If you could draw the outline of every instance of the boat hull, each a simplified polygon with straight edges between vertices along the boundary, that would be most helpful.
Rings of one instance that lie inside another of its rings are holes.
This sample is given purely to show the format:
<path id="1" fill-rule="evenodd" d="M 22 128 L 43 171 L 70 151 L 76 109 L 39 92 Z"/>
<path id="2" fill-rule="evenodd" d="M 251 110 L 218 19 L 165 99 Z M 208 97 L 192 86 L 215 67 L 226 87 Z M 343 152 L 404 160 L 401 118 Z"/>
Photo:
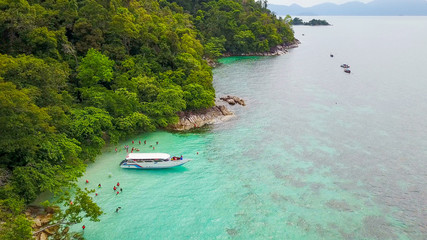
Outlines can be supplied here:
<path id="1" fill-rule="evenodd" d="M 165 162 L 145 162 L 131 163 L 123 161 L 120 165 L 121 168 L 136 169 L 160 169 L 171 168 L 175 167 L 180 166 L 190 161 L 190 159 L 183 159 L 181 160 L 173 160 Z"/>

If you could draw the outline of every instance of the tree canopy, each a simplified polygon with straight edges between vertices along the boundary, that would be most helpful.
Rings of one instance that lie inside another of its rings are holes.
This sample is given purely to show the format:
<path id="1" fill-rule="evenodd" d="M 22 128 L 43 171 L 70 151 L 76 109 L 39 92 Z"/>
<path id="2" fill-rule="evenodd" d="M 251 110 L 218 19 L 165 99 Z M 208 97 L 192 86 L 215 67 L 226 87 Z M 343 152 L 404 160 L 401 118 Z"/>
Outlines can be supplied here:
<path id="1" fill-rule="evenodd" d="M 67 197 L 66 189 L 74 189 L 76 180 L 83 174 L 87 163 L 93 160 L 107 142 L 114 143 L 128 135 L 162 128 L 176 122 L 178 111 L 194 110 L 214 106 L 215 91 L 212 84 L 212 72 L 204 58 L 217 58 L 226 52 L 237 54 L 241 53 L 266 51 L 276 45 L 293 40 L 293 32 L 288 22 L 273 15 L 266 7 L 267 1 L 238 0 L 55 0 L 0 0 L 0 100 L 0 239 L 31 239 L 31 225 L 23 213 L 25 205 L 33 201 L 41 192 L 48 191 Z M 75 190 L 75 197 L 87 205 L 83 209 L 94 222 L 101 212 L 86 195 L 91 191 Z M 55 221 L 70 223 L 81 222 L 79 204 L 59 212 Z M 10 235 L 9 228 L 16 232 Z"/>
<path id="2" fill-rule="evenodd" d="M 313 26 L 326 25 L 330 25 L 326 20 L 314 19 L 313 19 L 308 22 L 304 22 L 301 18 L 296 17 L 292 20 L 292 24 L 295 25 L 304 25 Z"/>

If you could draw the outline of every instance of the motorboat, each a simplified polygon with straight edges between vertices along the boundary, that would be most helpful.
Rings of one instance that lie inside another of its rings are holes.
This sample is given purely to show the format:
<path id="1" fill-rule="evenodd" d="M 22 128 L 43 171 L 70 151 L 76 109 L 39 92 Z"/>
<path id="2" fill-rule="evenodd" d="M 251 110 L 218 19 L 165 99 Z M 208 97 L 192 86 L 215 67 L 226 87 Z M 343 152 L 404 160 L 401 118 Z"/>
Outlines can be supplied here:
<path id="1" fill-rule="evenodd" d="M 343 72 L 350 73 L 351 73 L 351 70 L 347 68 L 343 70 L 345 71 Z"/>
<path id="2" fill-rule="evenodd" d="M 173 167 L 180 166 L 192 160 L 190 159 L 184 159 L 182 156 L 178 157 L 171 157 L 170 154 L 164 153 L 130 153 L 126 156 L 125 160 L 121 161 L 120 166 L 121 168 L 142 169 L 156 169 L 169 168 Z"/>
<path id="3" fill-rule="evenodd" d="M 347 64 L 342 64 L 341 67 L 344 68 L 349 68 L 351 67 Z"/>

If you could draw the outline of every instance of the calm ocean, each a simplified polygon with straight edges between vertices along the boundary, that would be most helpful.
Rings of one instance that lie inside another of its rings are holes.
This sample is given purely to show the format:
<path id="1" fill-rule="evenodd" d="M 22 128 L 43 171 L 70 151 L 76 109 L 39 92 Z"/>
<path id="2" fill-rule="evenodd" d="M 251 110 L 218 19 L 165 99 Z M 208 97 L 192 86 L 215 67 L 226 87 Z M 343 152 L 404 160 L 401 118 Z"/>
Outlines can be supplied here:
<path id="1" fill-rule="evenodd" d="M 416 239 L 427 239 L 427 17 L 315 17 L 329 21 L 334 26 L 320 27 L 294 27 L 295 34 L 302 44 L 285 55 L 276 57 L 223 58 L 223 65 L 214 70 L 214 83 L 218 97 L 229 94 L 241 97 L 247 102 L 247 106 L 233 106 L 236 117 L 227 122 L 186 133 L 157 132 L 133 137 L 120 144 L 118 154 L 112 145 L 88 167 L 86 175 L 80 180 L 81 186 L 97 189 L 98 196 L 94 198 L 105 213 L 97 224 L 87 220 L 73 229 L 80 232 L 82 224 L 87 225 L 84 235 L 87 240 L 130 239 L 314 239 Z M 119 164 L 126 154 L 122 147 L 126 144 L 138 147 L 144 152 L 154 152 L 148 145 L 155 144 L 155 151 L 192 158 L 192 162 L 174 169 L 141 171 L 121 169 Z M 112 188 L 119 181 L 124 192 L 116 196 Z M 351 74 L 346 74 L 340 66 L 344 63 L 350 64 Z M 147 146 L 139 145 L 138 140 L 147 140 Z M 121 210 L 116 214 L 115 209 L 120 206 Z M 103 188 L 96 188 L 100 182 Z"/>

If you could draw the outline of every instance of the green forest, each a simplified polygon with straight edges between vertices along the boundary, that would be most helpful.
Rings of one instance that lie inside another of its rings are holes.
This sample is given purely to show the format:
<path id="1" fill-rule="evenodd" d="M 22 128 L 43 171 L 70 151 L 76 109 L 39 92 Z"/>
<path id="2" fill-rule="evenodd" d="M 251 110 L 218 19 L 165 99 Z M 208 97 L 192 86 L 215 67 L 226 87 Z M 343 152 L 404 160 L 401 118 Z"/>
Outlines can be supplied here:
<path id="1" fill-rule="evenodd" d="M 96 222 L 102 211 L 89 196 L 90 191 L 76 188 L 76 181 L 84 173 L 86 164 L 94 160 L 106 144 L 113 144 L 129 135 L 164 128 L 178 121 L 177 112 L 207 108 L 214 105 L 215 93 L 212 83 L 212 72 L 205 59 L 217 59 L 225 53 L 236 54 L 267 51 L 278 44 L 293 42 L 294 38 L 289 15 L 286 19 L 278 18 L 266 8 L 267 1 L 241 0 L 91 0 L 0 0 L 0 235 L 0 239 L 31 239 L 34 233 L 31 227 L 32 223 L 24 213 L 25 209 L 41 193 L 47 191 L 54 193 L 58 200 L 53 203 L 43 203 L 47 206 L 58 205 L 52 223 L 57 225 L 55 239 L 70 239 L 74 236 L 60 231 L 67 226 L 81 222 L 84 217 Z M 71 197 L 75 202 L 70 204 Z"/>
<path id="2" fill-rule="evenodd" d="M 330 25 L 326 20 L 314 19 L 311 20 L 307 22 L 304 22 L 301 18 L 295 17 L 292 21 L 292 25 L 300 25 L 317 26 L 325 26 Z"/>

